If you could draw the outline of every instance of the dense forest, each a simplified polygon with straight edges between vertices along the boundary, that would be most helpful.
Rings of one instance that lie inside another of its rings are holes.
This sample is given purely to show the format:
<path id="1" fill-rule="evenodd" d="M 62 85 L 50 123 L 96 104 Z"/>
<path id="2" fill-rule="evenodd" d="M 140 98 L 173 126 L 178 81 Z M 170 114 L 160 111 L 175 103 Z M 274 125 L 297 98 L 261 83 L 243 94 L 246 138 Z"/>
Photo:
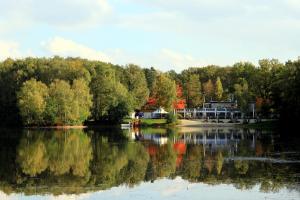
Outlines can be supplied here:
<path id="1" fill-rule="evenodd" d="M 0 63 L 0 124 L 4 126 L 13 125 L 78 125 L 88 121 L 97 123 L 104 122 L 118 122 L 131 111 L 143 108 L 153 108 L 161 106 L 168 110 L 178 107 L 185 107 L 190 108 L 202 106 L 203 100 L 228 100 L 237 101 L 240 109 L 247 115 L 249 102 L 255 102 L 257 113 L 264 117 L 277 116 L 286 121 L 295 121 L 300 119 L 300 59 L 281 63 L 277 59 L 267 60 L 260 60 L 258 66 L 248 62 L 239 62 L 231 66 L 222 67 L 213 65 L 202 67 L 193 67 L 178 73 L 174 71 L 162 72 L 153 68 L 144 68 L 131 64 L 124 66 L 78 58 L 63 58 L 59 57 L 47 58 L 29 58 L 22 59 L 7 59 Z"/>

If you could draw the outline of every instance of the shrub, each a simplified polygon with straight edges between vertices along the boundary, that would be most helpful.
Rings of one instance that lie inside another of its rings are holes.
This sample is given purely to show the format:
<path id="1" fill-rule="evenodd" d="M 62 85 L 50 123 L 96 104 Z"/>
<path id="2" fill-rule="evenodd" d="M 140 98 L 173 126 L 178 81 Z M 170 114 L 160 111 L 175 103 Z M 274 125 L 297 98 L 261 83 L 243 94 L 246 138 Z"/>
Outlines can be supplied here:
<path id="1" fill-rule="evenodd" d="M 170 113 L 168 114 L 166 120 L 167 118 L 167 124 L 176 124 L 177 122 L 177 115 L 173 113 Z"/>

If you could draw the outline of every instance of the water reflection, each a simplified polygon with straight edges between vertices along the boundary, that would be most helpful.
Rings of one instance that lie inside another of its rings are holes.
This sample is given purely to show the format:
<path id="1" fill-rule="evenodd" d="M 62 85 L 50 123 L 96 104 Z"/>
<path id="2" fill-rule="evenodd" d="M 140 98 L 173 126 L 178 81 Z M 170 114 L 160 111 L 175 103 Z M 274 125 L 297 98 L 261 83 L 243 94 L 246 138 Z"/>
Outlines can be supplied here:
<path id="1" fill-rule="evenodd" d="M 21 138 L 20 143 L 17 148 L 17 156 L 16 160 L 24 174 L 31 176 L 35 176 L 47 170 L 55 176 L 69 173 L 76 176 L 82 177 L 90 175 L 89 165 L 92 158 L 92 147 L 90 138 L 80 130 L 74 130 L 65 132 L 55 131 L 50 134 L 38 131 L 29 131 Z"/>
<path id="2" fill-rule="evenodd" d="M 104 130 L 32 130 L 14 131 L 2 130 L 0 142 L 0 190 L 6 193 L 44 194 L 49 193 L 57 195 L 63 193 L 74 194 L 107 189 L 116 186 L 125 185 L 131 187 L 143 182 L 155 182 L 159 179 L 167 177 L 171 180 L 178 176 L 190 182 L 210 184 L 230 184 L 239 189 L 251 189 L 258 185 L 261 192 L 277 192 L 283 188 L 299 191 L 299 147 L 283 143 L 276 133 L 237 129 L 221 129 L 205 128 L 196 130 L 183 132 L 178 130 L 154 129 L 133 130 L 122 132 L 110 129 Z"/>

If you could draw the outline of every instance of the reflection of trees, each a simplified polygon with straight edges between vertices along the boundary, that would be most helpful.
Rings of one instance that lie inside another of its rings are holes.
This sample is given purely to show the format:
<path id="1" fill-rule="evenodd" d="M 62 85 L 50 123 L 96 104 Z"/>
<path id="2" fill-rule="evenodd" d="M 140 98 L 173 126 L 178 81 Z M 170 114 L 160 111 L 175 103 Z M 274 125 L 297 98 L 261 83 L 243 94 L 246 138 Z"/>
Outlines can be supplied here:
<path id="1" fill-rule="evenodd" d="M 92 190 L 100 190 L 123 184 L 132 186 L 144 181 L 152 181 L 160 177 L 170 177 L 179 176 L 190 181 L 211 184 L 231 184 L 240 189 L 249 189 L 259 184 L 261 192 L 275 192 L 285 186 L 292 188 L 297 180 L 295 173 L 299 173 L 299 164 L 292 165 L 255 161 L 235 160 L 225 159 L 229 154 L 226 148 L 204 153 L 203 145 L 188 144 L 181 153 L 182 158 L 180 165 L 176 165 L 177 154 L 172 143 L 159 146 L 148 141 L 140 142 L 131 142 L 111 136 L 107 133 L 90 133 L 94 140 L 90 139 L 89 135 L 80 130 L 56 131 L 31 131 L 22 136 L 19 142 L 14 143 L 13 148 L 6 142 L 1 142 L 0 151 L 1 165 L 5 166 L 0 168 L 0 189 L 7 193 L 22 192 L 26 194 L 47 193 L 59 194 L 64 193 L 80 193 Z M 242 153 L 248 156 L 249 152 L 255 154 L 265 151 L 265 145 L 262 141 L 259 148 L 263 147 L 263 151 L 254 148 L 247 153 L 245 144 Z M 16 153 L 9 154 L 6 145 L 12 149 L 16 149 Z M 273 148 L 269 143 L 268 150 Z M 37 189 L 33 186 L 42 186 Z"/>
<path id="2" fill-rule="evenodd" d="M 62 175 L 70 172 L 74 175 L 79 176 L 85 176 L 89 171 L 89 163 L 92 157 L 92 151 L 90 143 L 90 138 L 80 130 L 71 130 L 73 131 L 60 132 L 51 132 L 51 137 L 49 138 L 45 136 L 45 133 L 37 132 L 32 132 L 28 135 L 31 137 L 23 137 L 18 148 L 17 161 L 19 163 L 23 173 L 33 176 L 39 174 L 49 168 L 51 172 L 55 175 Z"/>
<path id="3" fill-rule="evenodd" d="M 234 181 L 233 183 L 236 188 L 242 190 L 252 189 L 258 182 L 252 178 L 244 177 L 237 177 Z"/>
<path id="4" fill-rule="evenodd" d="M 247 173 L 249 168 L 249 164 L 248 161 L 239 160 L 235 160 L 234 162 L 234 166 L 237 171 L 238 174 L 245 174 Z"/>
<path id="5" fill-rule="evenodd" d="M 102 137 L 97 139 L 97 141 L 94 141 L 94 159 L 92 167 L 93 173 L 94 178 L 95 176 L 95 184 L 98 185 L 106 185 L 107 187 L 112 186 L 117 183 L 117 179 L 121 169 L 126 165 L 127 165 L 128 160 L 127 155 L 124 151 L 124 148 L 121 147 L 116 145 L 113 145 L 107 141 L 107 138 Z"/>
<path id="6" fill-rule="evenodd" d="M 149 178 L 152 180 L 158 177 L 167 177 L 174 173 L 175 173 L 176 167 L 176 157 L 177 159 L 176 152 L 175 152 L 171 143 L 167 143 L 167 144 L 161 146 L 157 146 L 157 152 L 153 155 L 150 158 L 150 162 L 151 162 L 148 167 L 149 172 L 153 178 Z"/>
<path id="7" fill-rule="evenodd" d="M 107 138 L 102 137 L 95 141 L 94 150 L 94 160 L 92 168 L 93 172 L 94 181 L 96 185 L 100 185 L 104 187 L 111 187 L 118 184 L 125 183 L 131 186 L 132 185 L 136 184 L 144 179 L 149 158 L 149 156 L 144 147 L 144 146 L 139 143 L 127 143 L 123 145 L 114 145 L 108 142 Z"/>
<path id="8" fill-rule="evenodd" d="M 48 157 L 46 148 L 43 140 L 43 136 L 34 134 L 31 138 L 22 138 L 17 152 L 17 161 L 25 174 L 32 176 L 39 174 L 45 170 L 48 166 Z"/>
<path id="9" fill-rule="evenodd" d="M 284 187 L 284 185 L 281 181 L 275 180 L 277 181 L 271 180 L 263 180 L 260 186 L 260 191 L 265 192 L 279 192 L 280 188 Z"/>
<path id="10" fill-rule="evenodd" d="M 214 162 L 213 158 L 209 155 L 208 154 L 205 158 L 204 163 L 205 167 L 208 171 L 209 174 L 211 174 L 214 164 Z"/>
<path id="11" fill-rule="evenodd" d="M 149 156 L 144 147 L 141 143 L 128 143 L 126 149 L 128 157 L 128 164 L 121 171 L 120 176 L 124 182 L 130 186 L 131 186 L 140 182 L 144 180 L 146 173 L 147 165 L 149 160 Z"/>
<path id="12" fill-rule="evenodd" d="M 222 170 L 224 160 L 223 156 L 222 151 L 219 151 L 216 156 L 216 167 L 217 173 L 219 176 Z"/>
<path id="13" fill-rule="evenodd" d="M 92 150 L 90 142 L 90 138 L 85 135 L 82 131 L 78 130 L 74 130 L 65 134 L 62 134 L 59 132 L 53 135 L 53 136 L 47 143 L 49 159 L 49 167 L 50 171 L 57 175 L 61 175 L 70 172 L 74 175 L 83 177 L 89 173 L 89 164 L 92 157 Z"/>
<path id="14" fill-rule="evenodd" d="M 200 175 L 202 165 L 202 161 L 203 147 L 199 145 L 188 145 L 186 154 L 183 160 L 182 173 L 182 177 L 191 180 L 196 180 Z"/>

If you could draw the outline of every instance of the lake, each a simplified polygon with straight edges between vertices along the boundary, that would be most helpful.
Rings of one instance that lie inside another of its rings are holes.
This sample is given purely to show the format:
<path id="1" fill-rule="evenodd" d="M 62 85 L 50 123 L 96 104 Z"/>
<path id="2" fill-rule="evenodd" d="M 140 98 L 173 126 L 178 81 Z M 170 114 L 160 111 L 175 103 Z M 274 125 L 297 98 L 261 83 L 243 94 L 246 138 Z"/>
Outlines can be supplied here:
<path id="1" fill-rule="evenodd" d="M 229 127 L 206 127 L 208 128 L 178 129 L 156 129 L 152 128 L 128 130 L 121 130 L 116 128 L 59 130 L 30 129 L 18 130 L 0 129 L 0 199 L 28 199 L 32 200 L 41 199 L 165 199 L 258 199 L 300 199 L 300 153 L 299 140 L 285 137 L 283 133 L 275 131 L 267 131 L 244 129 Z"/>

